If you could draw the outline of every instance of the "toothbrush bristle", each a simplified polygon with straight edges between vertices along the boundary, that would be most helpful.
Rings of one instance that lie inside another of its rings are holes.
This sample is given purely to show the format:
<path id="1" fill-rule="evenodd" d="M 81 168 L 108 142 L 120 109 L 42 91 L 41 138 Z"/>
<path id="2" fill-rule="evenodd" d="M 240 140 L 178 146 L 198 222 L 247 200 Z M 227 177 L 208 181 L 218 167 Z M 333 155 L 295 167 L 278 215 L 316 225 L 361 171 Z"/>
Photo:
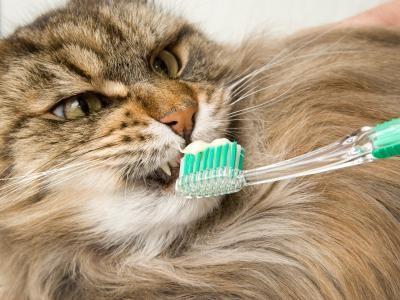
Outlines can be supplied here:
<path id="1" fill-rule="evenodd" d="M 196 154 L 186 154 L 183 158 L 181 162 L 180 176 L 176 184 L 176 189 L 178 193 L 189 198 L 199 198 L 215 196 L 233 193 L 241 190 L 245 183 L 243 175 L 244 156 L 245 152 L 243 148 L 235 142 L 231 142 L 214 147 L 210 147 Z"/>

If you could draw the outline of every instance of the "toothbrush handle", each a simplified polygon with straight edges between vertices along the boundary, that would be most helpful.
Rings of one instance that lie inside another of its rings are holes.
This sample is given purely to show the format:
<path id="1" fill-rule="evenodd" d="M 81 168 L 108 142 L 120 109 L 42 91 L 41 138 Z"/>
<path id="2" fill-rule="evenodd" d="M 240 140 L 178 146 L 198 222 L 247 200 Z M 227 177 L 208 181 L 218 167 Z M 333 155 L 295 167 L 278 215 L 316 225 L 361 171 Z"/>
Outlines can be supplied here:
<path id="1" fill-rule="evenodd" d="M 244 177 L 246 181 L 246 185 L 253 185 L 273 182 L 326 172 L 370 162 L 376 159 L 372 154 L 373 149 L 373 145 L 368 136 L 374 131 L 369 127 L 365 127 L 350 136 L 340 141 L 298 157 L 275 164 L 250 170 L 244 171 Z"/>

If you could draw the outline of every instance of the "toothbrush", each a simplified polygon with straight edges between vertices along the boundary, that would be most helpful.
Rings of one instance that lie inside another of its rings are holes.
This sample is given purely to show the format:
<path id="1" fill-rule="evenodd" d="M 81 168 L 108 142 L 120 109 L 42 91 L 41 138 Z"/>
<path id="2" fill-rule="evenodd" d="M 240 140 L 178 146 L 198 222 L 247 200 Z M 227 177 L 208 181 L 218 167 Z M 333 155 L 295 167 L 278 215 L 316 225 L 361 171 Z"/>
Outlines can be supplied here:
<path id="1" fill-rule="evenodd" d="M 289 179 L 341 169 L 391 157 L 400 156 L 400 117 L 373 127 L 364 127 L 342 140 L 294 158 L 274 164 L 250 170 L 244 170 L 245 151 L 238 143 L 227 140 L 221 144 L 221 139 L 218 143 L 202 145 L 201 151 L 185 154 L 181 161 L 180 175 L 176 183 L 176 192 L 188 198 L 202 198 L 229 194 L 237 192 L 248 186 L 274 182 Z"/>

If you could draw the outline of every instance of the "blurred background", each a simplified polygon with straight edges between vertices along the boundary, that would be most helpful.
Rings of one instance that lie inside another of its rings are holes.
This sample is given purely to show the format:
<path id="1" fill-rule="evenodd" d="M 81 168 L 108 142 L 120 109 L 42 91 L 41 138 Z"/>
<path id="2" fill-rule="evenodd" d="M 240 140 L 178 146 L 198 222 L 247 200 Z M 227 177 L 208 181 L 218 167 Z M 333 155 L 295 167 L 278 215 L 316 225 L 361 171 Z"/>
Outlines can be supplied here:
<path id="1" fill-rule="evenodd" d="M 157 0 L 155 1 L 179 14 L 185 16 L 193 22 L 197 23 L 214 38 L 223 41 L 236 41 L 249 33 L 263 29 L 275 34 L 286 34 L 302 28 L 334 22 L 358 13 L 386 1 L 384 0 Z M 0 35 L 6 36 L 19 26 L 31 21 L 39 14 L 49 9 L 64 5 L 68 0 L 0 0 Z"/>

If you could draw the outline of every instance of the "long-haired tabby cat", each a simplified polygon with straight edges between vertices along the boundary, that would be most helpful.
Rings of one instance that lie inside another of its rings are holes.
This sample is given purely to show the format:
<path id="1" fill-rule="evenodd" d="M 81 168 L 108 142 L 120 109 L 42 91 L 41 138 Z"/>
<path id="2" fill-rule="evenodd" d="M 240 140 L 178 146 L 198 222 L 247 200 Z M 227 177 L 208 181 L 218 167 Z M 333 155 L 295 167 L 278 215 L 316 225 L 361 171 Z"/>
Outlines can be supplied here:
<path id="1" fill-rule="evenodd" d="M 134 0 L 73 0 L 64 8 L 50 12 L 0 42 L 0 295 L 1 300 L 100 299 L 398 299 L 400 294 L 400 165 L 397 159 L 327 174 L 261 186 L 224 198 L 189 200 L 175 196 L 173 186 L 178 167 L 179 149 L 192 140 L 209 140 L 224 136 L 237 139 L 247 150 L 247 168 L 295 156 L 332 142 L 362 126 L 400 116 L 400 32 L 381 29 L 348 30 L 322 29 L 300 34 L 284 40 L 250 39 L 238 46 L 220 45 L 211 41 L 186 21 L 175 17 L 144 1 Z M 167 163 L 173 168 L 170 176 L 159 168 Z"/>

